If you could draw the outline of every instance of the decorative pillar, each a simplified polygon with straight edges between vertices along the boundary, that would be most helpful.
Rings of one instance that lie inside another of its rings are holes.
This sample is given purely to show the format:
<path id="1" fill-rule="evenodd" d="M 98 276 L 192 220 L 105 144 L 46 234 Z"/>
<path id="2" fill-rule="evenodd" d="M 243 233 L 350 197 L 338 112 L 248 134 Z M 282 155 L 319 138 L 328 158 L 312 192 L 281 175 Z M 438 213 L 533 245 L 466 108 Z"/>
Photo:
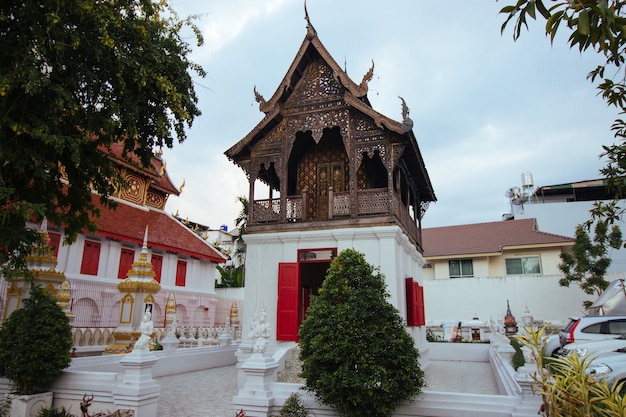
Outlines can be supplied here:
<path id="1" fill-rule="evenodd" d="M 30 254 L 26 257 L 27 267 L 32 276 L 32 283 L 41 285 L 46 291 L 55 297 L 58 297 L 58 290 L 62 282 L 65 282 L 65 274 L 56 270 L 57 261 L 52 248 L 48 246 L 50 241 L 47 229 L 47 219 L 43 218 L 39 233 L 41 237 L 40 241 L 33 245 Z M 28 277 L 17 277 L 9 285 L 6 292 L 3 320 L 7 318 L 12 312 L 22 307 L 22 301 L 29 297 L 30 286 L 31 282 Z"/>
<path id="2" fill-rule="evenodd" d="M 126 278 L 117 285 L 121 295 L 121 301 L 119 325 L 112 334 L 115 342 L 105 349 L 104 353 L 128 353 L 141 335 L 139 328 L 142 320 L 146 312 L 152 313 L 155 300 L 153 296 L 161 290 L 160 284 L 154 279 L 155 275 L 152 265 L 148 258 L 147 244 L 148 240 L 148 226 L 146 226 L 143 244 L 138 260 L 134 262 Z"/>
<path id="3" fill-rule="evenodd" d="M 270 409 L 274 404 L 274 398 L 271 385 L 276 379 L 278 364 L 273 357 L 266 354 L 266 350 L 270 334 L 270 327 L 266 320 L 266 314 L 263 309 L 258 317 L 258 321 L 252 330 L 250 336 L 255 341 L 252 353 L 241 366 L 240 369 L 245 375 L 245 382 L 239 391 L 238 395 L 233 398 L 233 404 L 236 410 L 246 407 L 245 411 L 253 411 L 255 416 L 265 417 L 269 416 Z"/>
<path id="4" fill-rule="evenodd" d="M 230 326 L 233 332 L 233 338 L 234 342 L 238 342 L 241 338 L 241 326 L 239 317 L 238 312 L 238 306 L 236 301 L 233 301 L 231 305 L 230 312 L 229 316 Z"/>
<path id="5" fill-rule="evenodd" d="M 165 337 L 159 342 L 163 347 L 164 351 L 169 352 L 173 352 L 177 347 L 180 341 L 178 339 L 176 335 L 177 326 L 176 309 L 176 303 L 174 293 L 169 294 L 166 309 L 166 328 Z"/>
<path id="6" fill-rule="evenodd" d="M 135 349 L 130 353 L 125 355 L 120 362 L 124 369 L 119 381 L 117 385 L 112 390 L 114 403 L 117 409 L 133 409 L 135 417 L 152 417 L 157 415 L 158 401 L 160 396 L 161 386 L 153 379 L 152 372 L 152 368 L 158 359 L 148 348 L 144 349 Z"/>

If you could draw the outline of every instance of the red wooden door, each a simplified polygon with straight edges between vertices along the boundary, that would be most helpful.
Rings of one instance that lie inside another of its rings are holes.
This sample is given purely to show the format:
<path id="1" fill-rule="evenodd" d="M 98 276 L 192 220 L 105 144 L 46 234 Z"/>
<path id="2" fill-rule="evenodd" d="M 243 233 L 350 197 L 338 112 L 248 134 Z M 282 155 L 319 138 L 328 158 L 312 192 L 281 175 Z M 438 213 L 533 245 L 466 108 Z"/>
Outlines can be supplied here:
<path id="1" fill-rule="evenodd" d="M 277 340 L 288 341 L 297 341 L 298 337 L 299 282 L 298 263 L 279 263 L 278 284 L 277 317 L 277 332 L 276 336 Z"/>

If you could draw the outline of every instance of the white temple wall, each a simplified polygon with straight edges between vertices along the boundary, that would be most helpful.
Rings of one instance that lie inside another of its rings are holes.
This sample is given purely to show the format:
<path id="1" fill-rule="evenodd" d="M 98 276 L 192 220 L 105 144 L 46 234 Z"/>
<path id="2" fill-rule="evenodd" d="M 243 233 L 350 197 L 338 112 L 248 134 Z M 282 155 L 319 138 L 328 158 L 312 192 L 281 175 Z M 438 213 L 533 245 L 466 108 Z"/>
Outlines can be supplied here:
<path id="1" fill-rule="evenodd" d="M 246 259 L 246 283 L 245 290 L 246 309 L 243 318 L 244 337 L 251 326 L 253 315 L 264 309 L 272 328 L 272 338 L 270 344 L 270 351 L 276 343 L 277 297 L 278 263 L 283 262 L 297 262 L 298 249 L 332 248 L 336 246 L 338 253 L 345 249 L 352 248 L 364 254 L 367 262 L 372 265 L 380 267 L 380 272 L 384 275 L 390 295 L 389 301 L 398 309 L 402 317 L 406 318 L 406 307 L 404 278 L 411 277 L 421 283 L 421 266 L 424 262 L 423 258 L 397 226 L 380 226 L 382 227 L 358 228 L 271 233 L 248 234 L 245 238 L 247 246 Z M 424 331 L 414 328 L 407 328 L 414 337 L 419 345 L 425 339 Z"/>

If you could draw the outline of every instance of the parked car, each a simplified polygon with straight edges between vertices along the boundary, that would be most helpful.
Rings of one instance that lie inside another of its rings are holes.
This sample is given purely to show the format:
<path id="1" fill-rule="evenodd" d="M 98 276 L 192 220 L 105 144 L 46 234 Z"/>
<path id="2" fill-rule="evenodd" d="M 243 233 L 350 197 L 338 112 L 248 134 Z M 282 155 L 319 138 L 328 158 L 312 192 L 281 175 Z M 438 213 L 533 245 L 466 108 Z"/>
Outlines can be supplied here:
<path id="1" fill-rule="evenodd" d="M 621 348 L 613 352 L 605 353 L 600 355 L 592 361 L 586 372 L 597 380 L 605 380 L 608 385 L 610 386 L 616 382 L 624 384 L 621 389 L 622 395 L 626 394 L 626 348 Z"/>
<path id="2" fill-rule="evenodd" d="M 567 356 L 573 354 L 574 352 L 581 358 L 593 355 L 597 355 L 614 351 L 620 348 L 626 348 L 626 332 L 619 337 L 601 340 L 586 341 L 568 344 L 563 347 L 558 353 L 561 355 Z"/>
<path id="3" fill-rule="evenodd" d="M 553 334 L 548 336 L 543 347 L 543 355 L 548 357 L 554 356 L 561 350 L 561 346 L 559 334 Z"/>
<path id="4" fill-rule="evenodd" d="M 618 316 L 587 316 L 571 318 L 571 320 L 568 324 L 559 334 L 561 348 L 568 344 L 584 341 L 600 340 L 618 337 L 626 332 L 626 315 Z"/>

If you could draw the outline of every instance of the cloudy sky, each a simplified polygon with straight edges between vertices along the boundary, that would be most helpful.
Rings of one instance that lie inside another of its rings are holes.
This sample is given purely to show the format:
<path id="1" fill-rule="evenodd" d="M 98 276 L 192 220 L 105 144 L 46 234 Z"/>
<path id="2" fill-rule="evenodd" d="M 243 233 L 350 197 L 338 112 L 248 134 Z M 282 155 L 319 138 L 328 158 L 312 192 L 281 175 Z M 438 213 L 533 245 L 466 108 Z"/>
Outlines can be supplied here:
<path id="1" fill-rule="evenodd" d="M 375 110 L 396 120 L 401 120 L 400 95 L 409 105 L 415 133 L 438 200 L 429 207 L 422 224 L 426 227 L 497 221 L 510 209 L 505 193 L 509 187 L 521 186 L 521 173 L 532 172 L 535 187 L 597 178 L 603 162 L 599 157 L 601 145 L 613 143 L 610 126 L 617 113 L 606 106 L 585 75 L 602 61 L 593 53 L 582 54 L 568 47 L 565 33 L 551 46 L 543 31 L 543 22 L 531 24 L 531 30 L 514 43 L 511 28 L 501 35 L 500 27 L 505 17 L 498 10 L 515 0 L 449 0 L 443 1 L 385 0 L 307 0 L 308 13 L 322 43 L 357 83 L 375 61 L 375 71 L 367 94 Z M 214 228 L 226 223 L 230 230 L 240 209 L 235 197 L 249 193 L 245 175 L 225 157 L 223 152 L 246 135 L 263 117 L 254 98 L 253 86 L 266 98 L 271 97 L 284 76 L 306 34 L 303 0 L 170 0 L 180 16 L 200 15 L 199 25 L 205 36 L 205 45 L 195 49 L 191 59 L 205 67 L 208 77 L 196 80 L 202 114 L 189 131 L 188 141 L 164 152 L 168 173 L 177 186 L 186 181 L 182 195 L 168 200 L 167 211 Z"/>

